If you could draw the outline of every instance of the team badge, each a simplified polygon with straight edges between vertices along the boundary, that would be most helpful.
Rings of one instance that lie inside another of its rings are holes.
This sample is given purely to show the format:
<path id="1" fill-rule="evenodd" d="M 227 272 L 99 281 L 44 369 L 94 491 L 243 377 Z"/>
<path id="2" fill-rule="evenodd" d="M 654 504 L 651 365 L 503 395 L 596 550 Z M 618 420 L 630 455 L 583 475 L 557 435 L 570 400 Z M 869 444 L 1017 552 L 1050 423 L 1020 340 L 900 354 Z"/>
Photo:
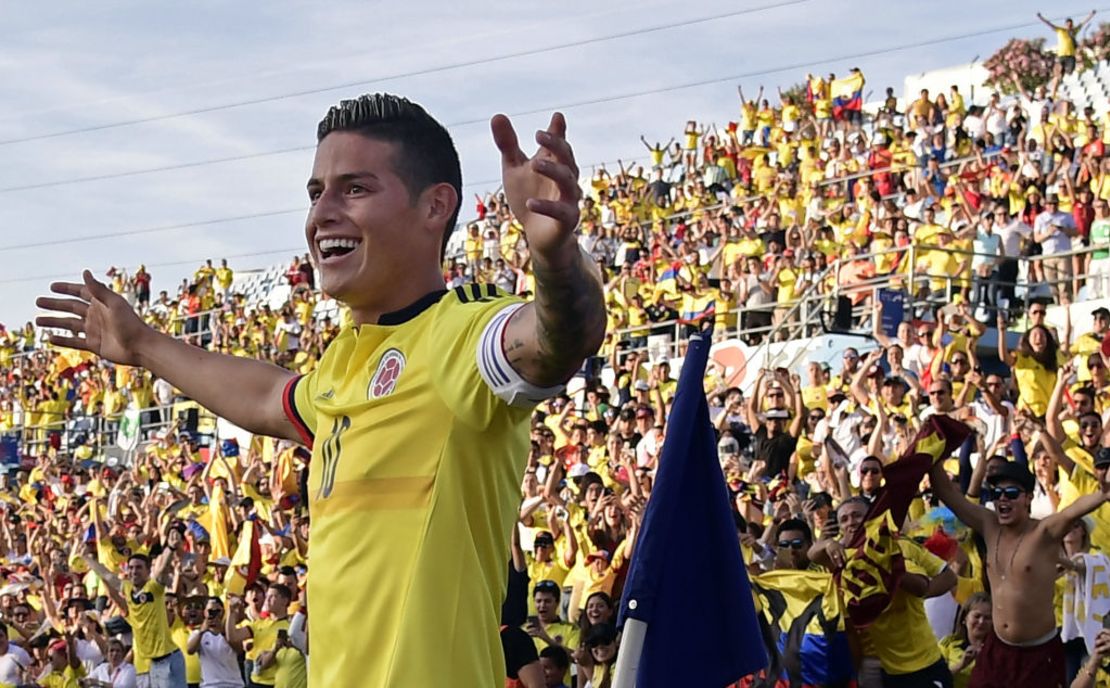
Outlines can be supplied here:
<path id="1" fill-rule="evenodd" d="M 399 377 L 403 371 L 406 361 L 405 357 L 398 349 L 392 348 L 384 353 L 370 382 L 368 392 L 368 399 L 377 399 L 392 393 L 396 386 Z"/>

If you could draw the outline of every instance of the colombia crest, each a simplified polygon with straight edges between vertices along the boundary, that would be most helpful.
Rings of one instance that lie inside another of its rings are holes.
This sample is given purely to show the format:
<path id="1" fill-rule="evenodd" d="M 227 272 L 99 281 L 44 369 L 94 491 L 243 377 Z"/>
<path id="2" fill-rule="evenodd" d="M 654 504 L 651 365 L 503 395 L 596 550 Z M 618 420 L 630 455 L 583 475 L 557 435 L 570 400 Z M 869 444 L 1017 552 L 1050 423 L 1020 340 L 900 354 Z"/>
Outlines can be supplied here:
<path id="1" fill-rule="evenodd" d="M 368 398 L 372 400 L 380 398 L 392 393 L 396 386 L 399 377 L 403 371 L 406 361 L 404 354 L 394 347 L 384 353 L 370 381 L 368 389 Z"/>

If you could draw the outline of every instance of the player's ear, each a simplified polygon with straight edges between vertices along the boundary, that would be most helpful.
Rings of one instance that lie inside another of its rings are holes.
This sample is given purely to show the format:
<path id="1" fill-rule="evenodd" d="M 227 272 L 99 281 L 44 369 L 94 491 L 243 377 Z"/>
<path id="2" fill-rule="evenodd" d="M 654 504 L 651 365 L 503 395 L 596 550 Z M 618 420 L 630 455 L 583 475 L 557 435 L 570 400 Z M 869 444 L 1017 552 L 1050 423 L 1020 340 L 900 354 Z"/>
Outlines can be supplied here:
<path id="1" fill-rule="evenodd" d="M 428 187 L 422 192 L 420 202 L 421 211 L 426 221 L 426 225 L 437 232 L 442 231 L 450 232 L 452 228 L 446 226 L 451 220 L 459 206 L 459 196 L 453 186 L 447 183 L 437 183 Z"/>

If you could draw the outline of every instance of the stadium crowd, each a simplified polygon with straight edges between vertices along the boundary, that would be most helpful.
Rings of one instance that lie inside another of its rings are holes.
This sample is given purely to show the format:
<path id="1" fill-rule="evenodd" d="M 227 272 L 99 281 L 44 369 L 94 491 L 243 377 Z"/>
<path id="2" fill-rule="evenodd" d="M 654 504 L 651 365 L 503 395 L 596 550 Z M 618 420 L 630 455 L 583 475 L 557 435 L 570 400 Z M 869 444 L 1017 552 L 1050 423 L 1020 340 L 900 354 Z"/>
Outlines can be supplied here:
<path id="1" fill-rule="evenodd" d="M 668 142 L 642 139 L 649 162 L 594 169 L 583 183 L 581 243 L 604 273 L 610 327 L 601 355 L 586 365 L 582 389 L 555 397 L 536 409 L 504 616 L 509 681 L 534 660 L 541 664 L 545 686 L 609 687 L 617 651 L 616 608 L 664 440 L 676 385 L 670 360 L 648 355 L 649 335 L 686 335 L 712 322 L 718 339 L 787 340 L 816 331 L 795 305 L 844 297 L 855 307 L 851 326 L 871 332 L 872 343 L 843 350 L 840 363 L 760 370 L 741 386 L 719 365 L 705 379 L 721 465 L 735 509 L 738 537 L 762 611 L 773 668 L 739 685 L 910 686 L 926 674 L 965 687 L 994 635 L 990 548 L 929 479 L 916 491 L 898 541 L 908 574 L 874 623 L 857 628 L 834 600 L 821 622 L 768 603 L 771 588 L 794 600 L 844 567 L 844 551 L 884 486 L 884 475 L 934 415 L 956 419 L 974 431 L 945 467 L 966 499 L 1008 515 L 1015 507 L 1043 520 L 1104 489 L 1110 446 L 1110 309 L 1097 309 L 1090 333 L 1047 325 L 1047 308 L 1110 295 L 1110 113 L 1099 117 L 1044 89 L 974 105 L 956 88 L 901 103 L 891 91 L 874 114 L 862 114 L 863 73 L 845 75 L 807 75 L 805 92 L 738 94 L 738 118 L 724 127 L 691 121 Z M 31 324 L 0 335 L 0 432 L 14 439 L 5 442 L 0 610 L 0 686 L 133 686 L 157 657 L 182 649 L 190 686 L 304 686 L 308 656 L 304 586 L 311 526 L 301 497 L 307 453 L 290 442 L 217 440 L 176 411 L 189 401 L 145 372 L 45 346 Z M 296 258 L 283 275 L 290 296 L 279 308 L 244 296 L 227 261 L 205 263 L 182 285 L 153 294 L 150 273 L 112 268 L 106 276 L 151 325 L 203 347 L 308 372 L 347 321 L 317 290 L 308 256 Z M 1071 527 L 1052 553 L 1055 619 L 1065 645 L 1068 680 L 1075 686 L 1110 685 L 1102 663 L 1110 648 L 1101 620 L 1110 610 L 1110 507 L 1098 506 Z M 484 283 L 526 296 L 532 289 L 527 246 L 502 194 L 479 196 L 457 255 L 443 266 L 448 288 Z M 139 446 L 122 461 L 105 461 L 106 450 L 126 429 L 128 408 L 140 410 Z M 875 286 L 905 292 L 915 305 L 890 325 Z M 127 595 L 152 595 L 162 616 L 126 618 Z M 981 346 L 991 327 L 1021 339 Z"/>

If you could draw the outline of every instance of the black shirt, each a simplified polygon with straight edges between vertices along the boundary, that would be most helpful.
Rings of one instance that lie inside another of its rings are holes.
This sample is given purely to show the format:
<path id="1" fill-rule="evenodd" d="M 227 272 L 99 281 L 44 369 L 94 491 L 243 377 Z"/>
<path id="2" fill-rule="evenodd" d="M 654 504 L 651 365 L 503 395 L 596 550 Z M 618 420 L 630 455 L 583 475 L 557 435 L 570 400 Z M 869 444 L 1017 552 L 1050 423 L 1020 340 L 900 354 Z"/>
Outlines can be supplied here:
<path id="1" fill-rule="evenodd" d="M 760 427 L 755 435 L 754 454 L 754 459 L 758 461 L 764 461 L 766 465 L 765 475 L 769 477 L 776 476 L 787 471 L 790 458 L 796 448 L 797 440 L 788 432 L 784 432 L 768 439 L 766 427 Z"/>

